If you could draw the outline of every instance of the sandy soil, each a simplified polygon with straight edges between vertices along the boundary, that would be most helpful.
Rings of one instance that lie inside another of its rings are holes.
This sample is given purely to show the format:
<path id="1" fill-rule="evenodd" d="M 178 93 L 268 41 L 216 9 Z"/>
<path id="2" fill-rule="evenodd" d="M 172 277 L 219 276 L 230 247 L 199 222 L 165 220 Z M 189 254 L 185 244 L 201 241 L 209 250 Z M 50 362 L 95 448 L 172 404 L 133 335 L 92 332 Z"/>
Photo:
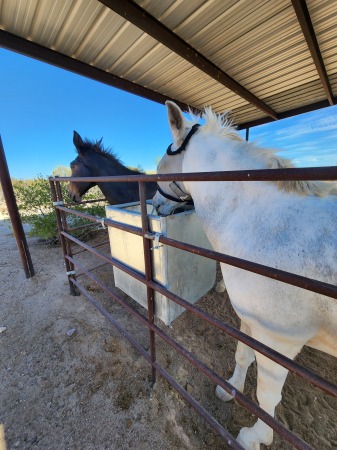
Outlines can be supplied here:
<path id="1" fill-rule="evenodd" d="M 48 246 L 30 238 L 28 240 L 36 274 L 33 278 L 26 280 L 13 236 L 8 222 L 0 221 L 0 270 L 1 292 L 0 327 L 7 327 L 0 335 L 0 422 L 8 449 L 74 450 L 129 449 L 177 450 L 226 449 L 227 445 L 178 395 L 160 376 L 151 397 L 149 365 L 139 354 L 83 296 L 70 296 L 61 249 L 57 246 Z M 284 390 L 283 402 L 277 407 L 277 418 L 319 450 L 337 448 L 337 401 L 293 375 L 289 375 Z M 223 403 L 214 396 L 214 384 L 193 369 L 157 338 L 157 358 L 170 374 L 228 429 L 235 437 L 241 426 L 250 426 L 256 420 L 235 402 Z M 185 313 L 173 322 L 172 328 L 162 327 L 216 371 L 228 377 L 234 368 L 235 341 L 189 314 Z M 148 334 L 122 307 L 115 303 L 90 281 L 81 276 L 81 281 L 93 295 L 144 347 L 148 348 Z M 306 348 L 298 358 L 300 362 L 337 384 L 337 360 L 327 355 Z M 231 308 L 227 295 L 212 291 L 198 302 L 198 306 L 229 323 L 238 325 L 238 320 Z M 246 393 L 254 399 L 256 373 L 254 366 L 249 373 Z M 95 271 L 105 282 L 113 287 L 113 274 L 105 267 Z M 271 450 L 293 448 L 276 435 Z M 90 256 L 83 254 L 80 259 L 90 267 L 98 265 Z M 140 311 L 145 313 L 142 308 L 127 298 Z"/>

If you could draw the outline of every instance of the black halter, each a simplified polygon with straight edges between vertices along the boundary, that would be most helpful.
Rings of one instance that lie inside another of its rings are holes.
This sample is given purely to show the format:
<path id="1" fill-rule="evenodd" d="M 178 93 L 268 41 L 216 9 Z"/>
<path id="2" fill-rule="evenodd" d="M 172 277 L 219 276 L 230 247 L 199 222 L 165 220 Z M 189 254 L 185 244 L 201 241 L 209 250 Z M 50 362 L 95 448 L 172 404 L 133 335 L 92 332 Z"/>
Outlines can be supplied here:
<path id="1" fill-rule="evenodd" d="M 157 184 L 157 189 L 160 194 L 164 197 L 175 202 L 180 203 L 186 203 L 189 205 L 193 205 L 193 201 L 190 195 L 182 191 L 179 187 L 175 181 L 174 181 L 169 185 L 173 192 L 178 195 L 178 197 L 174 197 L 164 192 L 160 187 L 158 183 Z"/>
<path id="2" fill-rule="evenodd" d="M 184 140 L 182 144 L 177 150 L 173 151 L 171 149 L 172 145 L 171 143 L 167 149 L 166 153 L 171 156 L 179 154 L 183 151 L 187 149 L 186 148 L 191 138 L 196 132 L 200 126 L 200 124 L 194 124 Z"/>
<path id="3" fill-rule="evenodd" d="M 174 201 L 178 203 L 187 203 L 189 206 L 194 204 L 191 196 L 183 191 L 174 180 L 169 186 L 173 192 L 178 196 L 174 197 L 166 193 L 160 188 L 159 184 L 157 184 L 157 189 L 160 194 L 164 197 L 170 200 Z M 181 146 L 177 150 L 173 151 L 171 149 L 172 145 L 171 143 L 167 149 L 167 155 L 172 156 L 179 154 L 185 150 L 191 138 L 197 131 L 201 124 L 194 124 L 184 140 Z"/>

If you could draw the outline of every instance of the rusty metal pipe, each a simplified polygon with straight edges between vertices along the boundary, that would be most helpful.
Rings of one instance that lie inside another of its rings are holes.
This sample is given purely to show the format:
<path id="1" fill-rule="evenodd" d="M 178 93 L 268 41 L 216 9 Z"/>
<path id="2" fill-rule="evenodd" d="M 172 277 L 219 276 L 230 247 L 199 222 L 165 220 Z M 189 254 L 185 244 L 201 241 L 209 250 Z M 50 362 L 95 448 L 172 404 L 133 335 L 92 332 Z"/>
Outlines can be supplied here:
<path id="1" fill-rule="evenodd" d="M 35 272 L 32 261 L 28 245 L 23 227 L 18 208 L 14 191 L 12 184 L 1 137 L 0 135 L 0 180 L 3 193 L 9 215 L 20 256 L 26 278 L 30 278 L 34 276 Z"/>
<path id="2" fill-rule="evenodd" d="M 84 275 L 88 275 L 88 273 L 90 273 L 94 271 L 103 267 L 107 266 L 109 264 L 106 262 L 92 267 L 79 273 L 76 273 L 76 279 Z M 68 261 L 74 261 L 71 257 L 67 255 L 66 257 L 70 260 Z"/>
<path id="3" fill-rule="evenodd" d="M 81 217 L 90 221 L 102 224 L 102 220 L 105 226 L 109 226 L 114 227 L 121 230 L 130 232 L 139 236 L 142 236 L 141 228 L 128 225 L 118 222 L 108 218 L 95 216 L 79 211 L 75 211 L 63 206 L 58 205 L 54 207 L 66 213 L 75 215 Z"/>
<path id="4" fill-rule="evenodd" d="M 280 281 L 290 284 L 337 299 L 337 286 L 322 282 L 281 270 L 273 268 L 249 261 L 210 250 L 201 248 L 193 245 L 184 243 L 161 235 L 158 241 L 164 244 L 215 260 L 274 279 Z M 120 223 L 107 218 L 104 221 L 105 226 L 109 226 L 141 236 L 142 234 L 140 228 Z M 76 215 L 96 222 L 100 222 L 100 218 L 84 213 L 77 212 Z M 66 212 L 76 214 L 67 208 L 58 205 L 57 208 Z M 153 241 L 155 235 L 148 232 L 145 237 Z"/>
<path id="5" fill-rule="evenodd" d="M 139 352 L 154 368 L 157 371 L 166 379 L 169 383 L 198 413 L 219 435 L 226 439 L 227 443 L 233 448 L 237 450 L 244 450 L 242 446 L 231 436 L 229 432 L 225 429 L 192 397 L 175 381 L 165 369 L 156 362 L 152 362 L 152 357 L 148 353 L 127 331 L 123 329 L 103 307 L 75 280 L 71 280 L 75 285 L 89 300 L 117 329 Z M 302 449 L 305 450 L 309 450 L 309 446 Z"/>
<path id="6" fill-rule="evenodd" d="M 300 438 L 290 431 L 284 428 L 283 424 L 280 423 L 233 386 L 214 372 L 207 366 L 195 357 L 192 353 L 188 351 L 164 332 L 156 325 L 150 323 L 148 319 L 129 305 L 119 296 L 110 289 L 95 276 L 88 271 L 78 262 L 70 258 L 75 266 L 77 266 L 110 296 L 128 310 L 128 311 L 176 350 L 187 360 L 214 382 L 220 385 L 228 392 L 235 397 L 235 399 L 247 409 L 269 425 L 279 434 L 298 449 L 305 450 L 313 449 Z M 82 287 L 81 292 L 88 297 L 90 294 Z M 154 366 L 156 363 L 151 357 L 148 361 Z M 120 326 L 120 330 L 124 336 L 125 330 Z M 156 365 L 156 368 L 162 366 Z"/>
<path id="7" fill-rule="evenodd" d="M 201 248 L 196 246 L 178 241 L 161 235 L 158 242 L 180 249 L 221 262 L 277 280 L 283 282 L 337 299 L 337 286 L 305 277 L 281 270 L 273 268 L 260 264 L 210 250 Z M 142 234 L 140 228 L 116 222 L 110 219 L 104 219 L 105 226 L 109 226 L 141 236 Z M 78 213 L 77 215 L 99 223 L 100 219 L 85 213 Z M 148 232 L 145 237 L 153 241 L 155 235 Z M 71 213 L 71 211 L 61 206 L 57 206 L 58 209 Z"/>
<path id="8" fill-rule="evenodd" d="M 82 229 L 93 227 L 96 225 L 98 226 L 100 224 L 94 223 L 87 223 L 89 224 L 85 224 L 74 227 L 69 227 L 66 229 L 70 232 Z"/>
<path id="9" fill-rule="evenodd" d="M 308 290 L 337 299 L 337 286 L 305 277 L 281 270 L 260 264 L 210 250 L 195 246 L 191 244 L 184 243 L 164 236 L 159 236 L 159 242 L 180 249 L 224 263 L 274 279 L 274 280 L 284 282 Z M 156 237 L 154 233 L 147 233 L 146 237 L 152 240 Z"/>
<path id="10" fill-rule="evenodd" d="M 94 203 L 96 203 L 101 202 L 106 204 L 107 202 L 108 201 L 104 198 L 100 198 L 102 199 L 83 200 L 80 202 L 65 202 L 65 205 L 69 206 L 73 206 L 77 207 L 79 205 Z M 59 177 L 53 177 L 56 178 L 54 179 L 59 181 Z"/>
<path id="11" fill-rule="evenodd" d="M 70 290 L 70 294 L 74 296 L 80 295 L 73 283 L 71 283 L 70 278 L 71 272 L 75 271 L 74 270 L 74 266 L 67 260 L 66 255 L 68 254 L 70 247 L 64 235 L 61 234 L 64 228 L 64 221 L 66 224 L 66 218 L 61 216 L 62 211 L 60 211 L 56 204 L 63 201 L 62 193 L 60 187 L 58 180 L 54 182 L 50 176 L 49 180 L 51 192 L 52 200 L 54 204 L 57 225 L 59 233 L 61 245 L 65 262 Z"/>
<path id="12" fill-rule="evenodd" d="M 331 395 L 337 397 L 337 386 L 288 358 L 278 352 L 263 344 L 230 325 L 224 323 L 205 312 L 178 296 L 172 293 L 160 285 L 152 281 L 147 281 L 144 275 L 123 265 L 123 264 L 113 258 L 100 253 L 96 250 L 92 249 L 86 244 L 82 243 L 91 253 L 117 267 L 141 282 L 150 286 L 155 290 L 186 309 L 223 331 L 227 334 L 240 341 L 276 362 L 292 372 L 300 376 Z M 79 244 L 80 241 L 69 235 L 70 239 Z"/>
<path id="13" fill-rule="evenodd" d="M 227 334 L 238 340 L 294 373 L 300 376 L 329 394 L 337 398 L 337 386 L 313 372 L 303 367 L 294 361 L 288 358 L 264 344 L 247 335 L 234 327 L 217 319 L 164 288 L 160 285 L 150 281 L 150 285 L 160 293 L 181 306 L 223 331 Z"/>
<path id="14" fill-rule="evenodd" d="M 109 241 L 103 241 L 101 242 L 100 242 L 96 244 L 91 246 L 92 248 L 96 248 L 104 246 L 109 245 Z M 83 249 L 75 252 L 73 252 L 73 255 L 76 255 L 87 251 L 87 249 Z"/>
<path id="15" fill-rule="evenodd" d="M 145 277 L 146 281 L 153 281 L 152 257 L 151 254 L 150 241 L 145 236 L 149 231 L 149 225 L 146 200 L 146 186 L 144 182 L 139 182 L 139 193 L 141 213 L 141 219 L 143 243 L 145 270 Z M 152 387 L 154 386 L 156 379 L 156 371 L 154 365 L 156 358 L 155 334 L 150 327 L 149 332 L 151 357 L 152 371 Z M 146 286 L 147 294 L 148 316 L 149 322 L 152 326 L 154 322 L 154 300 L 155 292 L 153 288 L 148 285 Z"/>
<path id="16" fill-rule="evenodd" d="M 156 334 L 163 339 L 190 362 L 212 380 L 234 396 L 245 407 L 263 420 L 298 449 L 312 449 L 309 445 L 285 428 L 257 406 L 248 399 L 199 360 L 155 325 L 153 321 L 153 303 L 154 289 L 211 324 L 221 329 L 231 336 L 241 341 L 288 369 L 305 378 L 318 387 L 337 397 L 337 386 L 302 367 L 293 361 L 231 326 L 221 322 L 175 295 L 153 281 L 152 274 L 150 250 L 148 260 L 145 259 L 146 272 L 145 276 L 124 266 L 112 258 L 102 254 L 73 237 L 66 231 L 60 232 L 65 238 L 77 243 L 100 258 L 121 269 L 146 285 L 148 292 L 148 300 L 149 320 L 129 306 L 124 306 L 145 324 L 153 335 L 153 340 L 151 344 L 151 355 L 142 348 L 145 358 L 151 363 L 153 374 L 157 371 L 164 376 L 175 389 L 191 404 L 195 402 L 198 413 L 208 421 L 216 420 L 206 412 L 208 419 L 203 416 L 202 407 L 174 381 L 156 361 L 152 353 L 155 349 L 154 335 Z M 164 237 L 160 237 L 159 241 L 168 245 L 222 262 L 275 279 L 336 298 L 337 287 L 268 267 L 183 243 Z M 220 181 L 224 178 L 233 181 L 242 181 L 246 179 L 253 181 L 261 180 L 266 182 L 272 174 L 272 179 L 335 179 L 337 174 L 337 167 L 328 168 L 298 169 L 275 169 L 276 176 L 270 172 L 274 170 L 187 174 L 178 174 L 156 175 L 155 181 L 159 180 L 179 180 L 200 181 L 195 178 L 201 176 L 204 181 Z M 154 237 L 154 233 L 149 233 L 148 228 L 145 195 L 145 181 L 153 181 L 151 176 L 138 175 L 129 177 L 112 177 L 111 181 L 139 181 L 140 189 L 142 224 L 142 230 L 136 227 L 126 226 L 108 219 L 86 215 L 88 219 L 97 222 L 102 221 L 106 225 L 127 231 L 143 237 L 145 255 L 150 248 L 150 242 Z M 85 273 L 100 285 L 104 286 L 105 291 L 110 289 L 98 280 L 91 272 L 84 269 Z M 124 305 L 126 303 L 111 291 L 111 296 Z M 70 256 L 66 256 L 73 265 L 80 265 Z M 63 207 L 59 207 L 64 213 L 73 211 Z M 125 330 L 119 326 L 118 330 L 125 336 Z M 71 282 L 79 286 L 76 280 L 71 278 Z M 138 343 L 134 341 L 136 348 L 140 347 Z M 81 287 L 81 292 L 87 291 Z M 288 171 L 292 171 L 291 178 Z M 92 297 L 86 293 L 87 298 Z M 99 305 L 101 312 L 103 308 Z M 230 446 L 232 441 L 228 440 Z"/>
<path id="17" fill-rule="evenodd" d="M 272 169 L 249 170 L 229 171 L 203 172 L 189 173 L 172 173 L 168 174 L 138 175 L 109 176 L 99 177 L 57 177 L 56 179 L 61 181 L 84 182 L 129 182 L 142 181 L 146 182 L 173 181 L 230 181 L 271 181 L 294 180 L 337 180 L 337 166 L 330 166 L 328 167 L 300 168 Z"/>

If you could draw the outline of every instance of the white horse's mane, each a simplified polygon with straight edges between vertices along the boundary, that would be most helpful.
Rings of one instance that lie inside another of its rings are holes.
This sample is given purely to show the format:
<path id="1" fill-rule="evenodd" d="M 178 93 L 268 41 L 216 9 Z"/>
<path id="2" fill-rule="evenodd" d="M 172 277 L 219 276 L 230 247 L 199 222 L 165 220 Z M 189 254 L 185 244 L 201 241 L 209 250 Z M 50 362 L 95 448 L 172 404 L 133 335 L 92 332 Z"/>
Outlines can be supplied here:
<path id="1" fill-rule="evenodd" d="M 199 130 L 206 134 L 213 134 L 225 139 L 231 139 L 246 142 L 239 134 L 235 128 L 232 121 L 229 117 L 229 113 L 217 114 L 212 111 L 211 107 L 206 107 L 201 117 L 206 121 Z M 301 195 L 315 195 L 321 197 L 329 195 L 337 195 L 337 182 L 315 181 L 289 180 L 274 181 L 280 190 L 284 190 L 288 192 L 295 192 Z M 258 147 L 253 141 L 252 143 L 247 143 L 248 148 L 265 161 L 268 168 L 272 169 L 293 168 L 294 166 L 289 159 L 283 158 L 277 155 L 275 149 Z M 192 121 L 187 121 L 189 126 L 199 122 L 199 117 L 195 115 L 190 111 Z"/>

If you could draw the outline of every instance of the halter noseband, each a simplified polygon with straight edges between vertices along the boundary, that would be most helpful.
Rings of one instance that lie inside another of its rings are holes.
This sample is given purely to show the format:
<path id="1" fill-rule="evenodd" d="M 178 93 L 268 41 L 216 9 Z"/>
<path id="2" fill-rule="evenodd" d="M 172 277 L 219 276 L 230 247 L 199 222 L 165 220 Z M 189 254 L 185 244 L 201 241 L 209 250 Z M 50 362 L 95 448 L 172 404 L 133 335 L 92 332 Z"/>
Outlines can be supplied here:
<path id="1" fill-rule="evenodd" d="M 166 193 L 160 188 L 159 184 L 157 184 L 157 189 L 160 194 L 166 198 L 170 200 L 174 201 L 178 203 L 183 203 L 188 202 L 186 203 L 193 206 L 193 201 L 191 196 L 182 190 L 174 180 L 169 186 L 174 193 L 178 197 L 174 197 Z M 173 156 L 181 153 L 186 150 L 186 148 L 191 138 L 197 131 L 201 124 L 194 124 L 184 140 L 181 146 L 177 150 L 173 151 L 171 150 L 172 144 L 169 145 L 166 152 L 168 156 Z"/>
<path id="2" fill-rule="evenodd" d="M 183 203 L 187 202 L 187 204 L 193 205 L 193 202 L 191 196 L 183 191 L 181 189 L 174 180 L 169 186 L 171 189 L 178 197 L 174 197 L 166 193 L 160 188 L 159 184 L 157 184 L 157 189 L 160 194 L 164 197 L 175 202 L 179 203 Z"/>

